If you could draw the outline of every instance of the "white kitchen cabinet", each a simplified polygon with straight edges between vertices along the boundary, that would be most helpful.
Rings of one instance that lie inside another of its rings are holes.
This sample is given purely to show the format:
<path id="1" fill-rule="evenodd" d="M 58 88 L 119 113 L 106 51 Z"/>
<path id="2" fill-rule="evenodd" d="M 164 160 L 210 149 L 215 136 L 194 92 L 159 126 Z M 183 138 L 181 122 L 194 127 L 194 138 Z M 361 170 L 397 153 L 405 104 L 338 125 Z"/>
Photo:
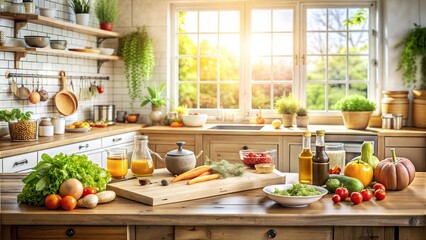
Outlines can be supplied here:
<path id="1" fill-rule="evenodd" d="M 41 155 L 45 153 L 53 157 L 54 156 L 61 152 L 65 154 L 83 154 L 86 152 L 100 150 L 102 149 L 101 139 L 97 139 L 93 140 L 87 141 L 66 145 L 49 149 L 47 149 L 39 151 L 39 162 L 41 159 Z"/>
<path id="2" fill-rule="evenodd" d="M 8 157 L 3 158 L 2 161 L 2 171 L 0 172 L 7 173 L 12 173 L 29 171 L 30 170 L 37 165 L 37 157 L 38 153 L 36 152 L 29 152 L 31 153 L 22 154 L 14 156 Z"/>
<path id="3" fill-rule="evenodd" d="M 133 142 L 134 140 L 134 136 L 136 136 L 136 132 L 129 132 L 131 133 L 127 133 L 111 136 L 102 138 L 102 148 L 107 148 L 113 146 L 114 146 L 125 143 Z"/>

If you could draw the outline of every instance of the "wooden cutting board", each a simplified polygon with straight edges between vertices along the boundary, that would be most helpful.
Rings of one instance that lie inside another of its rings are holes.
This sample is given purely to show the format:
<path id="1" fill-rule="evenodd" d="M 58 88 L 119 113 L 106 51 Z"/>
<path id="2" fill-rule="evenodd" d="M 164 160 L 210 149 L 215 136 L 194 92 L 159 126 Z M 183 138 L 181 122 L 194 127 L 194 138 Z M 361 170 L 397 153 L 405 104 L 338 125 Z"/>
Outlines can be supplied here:
<path id="1" fill-rule="evenodd" d="M 169 171 L 165 169 L 155 169 L 153 176 L 148 177 L 152 184 L 140 185 L 138 179 L 132 179 L 108 184 L 106 189 L 115 191 L 117 195 L 126 198 L 152 206 L 178 202 L 202 198 L 253 189 L 262 188 L 269 185 L 285 183 L 285 175 L 277 170 L 270 174 L 256 174 L 254 170 L 247 170 L 243 176 L 212 180 L 191 185 L 187 185 L 186 181 L 171 183 L 167 186 L 161 186 L 161 180 L 166 179 L 170 181 L 173 177 Z M 127 177 L 132 177 L 129 173 Z"/>

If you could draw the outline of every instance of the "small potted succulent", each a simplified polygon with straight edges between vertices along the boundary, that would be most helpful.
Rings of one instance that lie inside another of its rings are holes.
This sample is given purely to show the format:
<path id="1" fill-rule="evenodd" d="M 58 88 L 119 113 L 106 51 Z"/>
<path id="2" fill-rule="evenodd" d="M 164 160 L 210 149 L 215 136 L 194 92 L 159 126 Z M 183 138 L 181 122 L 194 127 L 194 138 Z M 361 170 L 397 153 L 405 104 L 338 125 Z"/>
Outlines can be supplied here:
<path id="1" fill-rule="evenodd" d="M 148 85 L 147 89 L 149 94 L 148 96 L 144 96 L 144 100 L 141 105 L 143 107 L 149 103 L 151 103 L 151 108 L 152 110 L 150 114 L 150 118 L 152 122 L 153 125 L 160 125 L 162 121 L 163 115 L 161 108 L 162 106 L 166 106 L 166 104 L 168 100 L 167 98 L 161 96 L 162 93 L 166 86 L 166 84 L 164 81 L 158 88 L 155 84 L 153 87 L 149 87 Z"/>
<path id="2" fill-rule="evenodd" d="M 90 15 L 90 8 L 91 10 L 90 0 L 71 0 L 69 4 L 69 5 L 72 9 L 74 12 L 76 16 L 76 23 L 80 25 L 88 26 L 89 25 Z"/>
<path id="3" fill-rule="evenodd" d="M 299 108 L 296 113 L 296 123 L 297 127 L 307 127 L 309 123 L 309 116 L 307 114 L 307 110 L 304 108 Z"/>
<path id="4" fill-rule="evenodd" d="M 299 108 L 300 102 L 291 94 L 287 95 L 289 96 L 284 95 L 282 96 L 276 101 L 275 106 L 276 110 L 278 113 L 283 115 L 283 126 L 286 127 L 292 127 L 294 124 L 294 119 L 295 114 Z"/>
<path id="5" fill-rule="evenodd" d="M 34 141 L 38 139 L 38 120 L 31 120 L 31 116 L 33 113 L 29 111 L 24 113 L 19 109 L 14 109 L 10 111 L 8 110 L 0 110 L 0 121 L 8 122 L 9 127 L 10 141 Z"/>
<path id="6" fill-rule="evenodd" d="M 377 105 L 363 96 L 357 95 L 351 95 L 339 100 L 336 104 L 336 109 L 341 110 L 342 112 L 343 119 L 345 126 L 349 129 L 365 129 L 368 125 L 371 116 Z"/>
<path id="7" fill-rule="evenodd" d="M 110 31 L 112 31 L 112 27 L 118 16 L 118 4 L 116 0 L 97 0 L 94 7 L 94 11 L 99 21 L 100 25 L 100 29 Z"/>

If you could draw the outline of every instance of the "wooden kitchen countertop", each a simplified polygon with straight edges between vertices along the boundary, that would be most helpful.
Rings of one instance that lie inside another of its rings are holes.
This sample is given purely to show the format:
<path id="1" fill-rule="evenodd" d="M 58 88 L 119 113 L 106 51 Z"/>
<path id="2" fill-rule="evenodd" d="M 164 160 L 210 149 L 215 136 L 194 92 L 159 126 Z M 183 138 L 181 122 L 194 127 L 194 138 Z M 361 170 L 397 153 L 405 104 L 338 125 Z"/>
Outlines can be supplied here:
<path id="1" fill-rule="evenodd" d="M 319 201 L 302 208 L 289 208 L 283 207 L 268 199 L 261 189 L 240 192 L 196 200 L 157 206 L 149 206 L 119 197 L 111 203 L 100 205 L 93 209 L 76 209 L 68 212 L 61 210 L 49 210 L 44 207 L 35 207 L 16 203 L 16 197 L 23 185 L 20 180 L 24 175 L 10 174 L 0 174 L 1 200 L 1 225 L 8 225 L 162 225 L 189 225 L 193 226 L 212 225 L 283 226 L 426 226 L 425 208 L 426 200 L 425 186 L 426 182 L 426 172 L 417 172 L 414 182 L 407 188 L 401 191 L 388 191 L 386 199 L 381 201 L 372 200 L 358 205 L 354 205 L 347 201 L 334 205 L 331 200 L 332 194 L 326 195 Z M 287 183 L 297 181 L 297 174 L 286 173 Z"/>
<path id="2" fill-rule="evenodd" d="M 89 132 L 85 133 L 66 133 L 62 135 L 55 135 L 51 137 L 39 137 L 38 141 L 26 142 L 11 142 L 8 137 L 0 138 L 0 158 L 41 150 L 70 144 L 110 136 L 139 130 L 145 125 L 137 124 L 132 124 L 116 123 L 115 125 L 104 128 L 99 128 L 93 127 Z"/>

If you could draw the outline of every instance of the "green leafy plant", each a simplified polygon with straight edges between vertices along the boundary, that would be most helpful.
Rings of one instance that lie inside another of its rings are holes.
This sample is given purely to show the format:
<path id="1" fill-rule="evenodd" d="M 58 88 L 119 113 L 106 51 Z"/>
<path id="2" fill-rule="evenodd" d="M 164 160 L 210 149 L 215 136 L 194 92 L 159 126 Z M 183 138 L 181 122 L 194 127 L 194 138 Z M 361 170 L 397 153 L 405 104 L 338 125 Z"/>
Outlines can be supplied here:
<path id="1" fill-rule="evenodd" d="M 144 100 L 141 105 L 142 107 L 148 104 L 149 103 L 153 104 L 152 105 L 157 107 L 166 106 L 166 101 L 169 99 L 162 97 L 161 96 L 162 92 L 164 89 L 166 85 L 166 83 L 162 83 L 158 89 L 156 85 L 153 86 L 155 87 L 147 87 L 148 92 L 149 94 L 148 96 L 144 96 Z"/>
<path id="2" fill-rule="evenodd" d="M 283 95 L 276 101 L 275 106 L 276 111 L 280 114 L 295 114 L 297 111 L 299 107 L 300 103 L 292 94 L 290 94 L 287 96 Z"/>
<path id="3" fill-rule="evenodd" d="M 178 106 L 176 109 L 176 112 L 179 114 L 187 114 L 188 112 L 187 105 L 180 105 L 182 106 Z"/>
<path id="4" fill-rule="evenodd" d="M 71 1 L 69 4 L 69 5 L 73 10 L 75 14 L 86 13 L 90 13 L 91 6 L 90 4 L 90 0 L 71 0 Z"/>
<path id="5" fill-rule="evenodd" d="M 133 109 L 133 103 L 138 100 L 142 100 L 142 89 L 145 85 L 145 83 L 151 79 L 153 69 L 155 65 L 154 58 L 152 41 L 149 37 L 144 26 L 143 28 L 139 28 L 135 31 L 128 34 L 121 38 L 119 46 L 119 53 L 122 57 L 124 62 L 124 70 L 129 96 L 132 101 L 131 105 Z"/>
<path id="6" fill-rule="evenodd" d="M 94 7 L 95 13 L 100 23 L 111 23 L 115 22 L 118 16 L 118 5 L 116 0 L 97 0 Z"/>
<path id="7" fill-rule="evenodd" d="M 363 96 L 357 95 L 349 95 L 351 96 L 347 96 L 344 98 L 339 100 L 336 104 L 336 109 L 343 111 L 374 111 L 376 107 L 376 103 L 373 102 L 369 100 Z"/>
<path id="8" fill-rule="evenodd" d="M 11 111 L 7 110 L 0 110 L 0 121 L 10 122 L 13 121 L 17 120 L 19 121 L 30 120 L 33 113 L 34 112 L 29 111 L 24 113 L 19 109 L 12 109 Z"/>
<path id="9" fill-rule="evenodd" d="M 411 87 L 416 85 L 417 81 L 416 77 L 418 65 L 416 63 L 417 58 L 421 57 L 421 62 L 420 66 L 421 70 L 421 84 L 420 89 L 426 90 L 426 28 L 416 24 L 414 24 L 414 27 L 402 41 L 396 45 L 396 48 L 403 46 L 403 50 L 401 55 L 397 67 L 397 71 L 402 70 L 403 74 L 403 81 L 407 87 Z"/>
<path id="10" fill-rule="evenodd" d="M 297 116 L 307 116 L 307 110 L 304 108 L 299 108 L 296 113 Z"/>

